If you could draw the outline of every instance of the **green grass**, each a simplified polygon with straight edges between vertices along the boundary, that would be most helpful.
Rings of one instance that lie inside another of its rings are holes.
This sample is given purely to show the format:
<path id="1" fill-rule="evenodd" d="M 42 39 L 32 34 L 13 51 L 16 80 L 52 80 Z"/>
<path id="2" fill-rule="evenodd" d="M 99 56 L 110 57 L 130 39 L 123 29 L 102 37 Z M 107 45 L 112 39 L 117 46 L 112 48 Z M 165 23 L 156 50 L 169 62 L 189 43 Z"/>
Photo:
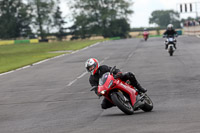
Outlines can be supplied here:
<path id="1" fill-rule="evenodd" d="M 85 40 L 83 41 L 77 41 L 61 42 L 49 43 L 29 44 L 25 44 L 5 45 L 1 45 L 0 48 L 0 73 L 6 72 L 12 70 L 28 65 L 32 64 L 39 61 L 49 58 L 63 54 L 64 53 L 52 53 L 50 52 L 57 51 L 61 51 L 76 50 L 81 49 L 87 46 L 94 44 L 98 42 L 105 41 L 103 40 Z M 66 53 L 68 52 L 63 52 Z"/>
<path id="2" fill-rule="evenodd" d="M 148 37 L 162 37 L 164 35 L 151 35 Z"/>

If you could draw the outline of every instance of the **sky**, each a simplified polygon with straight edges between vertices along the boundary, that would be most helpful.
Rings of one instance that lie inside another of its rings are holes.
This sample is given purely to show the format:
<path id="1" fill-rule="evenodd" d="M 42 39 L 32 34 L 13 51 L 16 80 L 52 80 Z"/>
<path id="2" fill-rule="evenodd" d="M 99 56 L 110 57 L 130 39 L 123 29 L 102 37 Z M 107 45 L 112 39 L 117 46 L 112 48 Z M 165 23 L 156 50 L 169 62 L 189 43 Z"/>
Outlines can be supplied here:
<path id="1" fill-rule="evenodd" d="M 199 2 L 197 5 L 198 10 L 198 16 L 200 16 L 200 4 L 200 0 L 130 0 L 135 3 L 131 6 L 131 10 L 132 8 L 134 12 L 133 14 L 129 16 L 129 21 L 131 28 L 138 27 L 147 27 L 152 26 L 154 25 L 149 25 L 149 18 L 151 17 L 151 13 L 156 10 L 171 10 L 180 11 L 179 6 L 184 3 L 190 3 Z M 70 11 L 65 1 L 67 0 L 60 0 L 61 2 L 60 7 L 61 5 L 61 9 L 63 12 L 63 16 L 70 16 Z M 192 17 L 196 17 L 196 13 L 181 13 L 180 16 L 182 18 L 186 18 L 190 16 Z M 68 22 L 69 25 L 72 24 L 68 19 L 69 24 Z M 195 8 L 195 4 L 193 4 L 193 8 Z M 189 9 L 189 6 L 188 7 Z"/>

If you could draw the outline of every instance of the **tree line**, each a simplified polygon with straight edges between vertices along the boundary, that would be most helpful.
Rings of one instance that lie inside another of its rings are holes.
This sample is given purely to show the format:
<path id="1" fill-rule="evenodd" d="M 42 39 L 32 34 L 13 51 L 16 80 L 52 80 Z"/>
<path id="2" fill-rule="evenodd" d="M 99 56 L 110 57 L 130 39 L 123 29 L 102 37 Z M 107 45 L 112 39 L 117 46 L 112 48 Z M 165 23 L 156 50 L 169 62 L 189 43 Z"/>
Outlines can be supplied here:
<path id="1" fill-rule="evenodd" d="M 61 38 L 62 36 L 67 34 L 66 29 L 73 35 L 75 39 L 78 38 L 85 38 L 94 35 L 101 35 L 105 37 L 109 37 L 116 36 L 126 37 L 130 28 L 128 21 L 128 16 L 133 12 L 130 8 L 131 4 L 128 0 L 76 0 L 72 1 L 70 0 L 66 0 L 70 6 L 70 10 L 73 14 L 73 18 L 74 24 L 70 27 L 64 27 L 65 23 L 65 18 L 62 17 L 62 12 L 59 6 L 59 0 L 0 0 L 0 39 L 7 39 L 23 37 L 32 37 L 35 33 L 43 39 L 53 31 L 58 38 Z"/>
<path id="2" fill-rule="evenodd" d="M 84 37 L 90 36 L 94 34 L 97 35 L 101 35 L 105 37 L 113 37 L 118 36 L 123 37 L 127 37 L 130 26 L 128 22 L 128 16 L 133 13 L 133 10 L 130 8 L 132 4 L 129 0 L 74 0 L 74 2 L 70 4 L 71 10 L 73 11 L 73 15 L 75 19 L 74 25 L 71 28 L 72 33 L 77 37 L 86 38 Z"/>
<path id="3" fill-rule="evenodd" d="M 62 12 L 59 6 L 60 2 L 59 0 L 0 0 L 0 39 L 13 39 L 21 37 L 26 38 L 31 38 L 36 34 L 43 39 L 45 39 L 47 35 L 53 34 L 54 35 L 61 39 L 63 36 L 68 34 L 73 35 L 73 39 L 83 38 L 82 39 L 95 35 L 100 35 L 104 37 L 115 37 L 117 36 L 125 38 L 128 37 L 128 34 L 131 30 L 129 22 L 129 18 L 133 11 L 131 8 L 132 3 L 128 0 L 66 0 L 66 7 L 69 6 L 72 14 L 73 20 L 73 25 L 69 27 L 65 27 L 66 22 L 66 18 L 62 16 Z M 149 19 L 149 24 L 155 24 L 159 27 L 166 27 L 170 23 L 174 24 L 174 27 L 179 28 L 181 22 L 179 13 L 172 10 L 159 10 L 152 12 L 151 16 Z"/>
<path id="4" fill-rule="evenodd" d="M 63 25 L 65 22 L 63 16 L 62 18 L 62 13 L 60 10 L 59 4 L 59 0 L 0 0 L 0 39 L 14 39 L 20 37 L 29 37 L 29 38 L 34 36 L 34 32 L 38 34 L 43 40 L 46 36 L 49 32 L 50 34 L 50 29 L 55 28 L 57 31 L 57 36 L 59 36 L 63 33 L 64 29 Z"/>
<path id="5" fill-rule="evenodd" d="M 181 28 L 180 22 L 181 24 L 180 15 L 179 13 L 174 11 L 175 10 L 155 10 L 157 11 L 154 11 L 151 13 L 151 17 L 149 19 L 149 23 L 152 24 L 157 24 L 158 27 L 162 28 L 166 28 L 168 24 L 173 24 L 175 28 Z"/>
<path id="6" fill-rule="evenodd" d="M 156 10 L 151 13 L 151 17 L 149 19 L 149 23 L 152 24 L 157 24 L 157 26 L 161 29 L 166 28 L 168 24 L 173 24 L 174 26 L 174 28 L 182 28 L 186 25 L 185 24 L 188 20 L 191 21 L 191 20 L 198 23 L 198 22 L 200 19 L 200 17 L 192 18 L 194 17 L 189 17 L 185 19 L 183 17 L 181 20 L 180 15 L 180 13 L 173 10 Z"/>

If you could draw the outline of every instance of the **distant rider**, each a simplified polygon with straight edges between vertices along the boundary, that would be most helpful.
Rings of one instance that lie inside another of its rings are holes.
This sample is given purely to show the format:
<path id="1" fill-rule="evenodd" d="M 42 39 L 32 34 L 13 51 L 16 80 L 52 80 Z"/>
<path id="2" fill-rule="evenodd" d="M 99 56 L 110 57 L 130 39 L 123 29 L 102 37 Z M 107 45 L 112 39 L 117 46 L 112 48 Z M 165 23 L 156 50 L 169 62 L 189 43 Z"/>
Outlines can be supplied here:
<path id="1" fill-rule="evenodd" d="M 149 35 L 149 31 L 145 28 L 144 27 L 143 34 L 144 35 Z"/>
<path id="2" fill-rule="evenodd" d="M 87 70 L 87 71 L 91 73 L 89 80 L 91 86 L 98 86 L 99 84 L 99 77 L 100 79 L 102 75 L 107 72 L 110 72 L 111 69 L 112 68 L 106 65 L 103 65 L 99 66 L 99 64 L 98 60 L 94 58 L 90 58 L 85 62 L 85 66 Z M 130 72 L 122 73 L 119 69 L 115 69 L 115 71 L 113 73 L 115 78 L 119 78 L 123 81 L 125 81 L 129 80 L 132 86 L 134 86 L 139 92 L 140 93 L 145 93 L 147 90 L 140 85 L 136 79 L 134 74 Z M 105 98 L 104 98 L 102 102 L 101 107 L 104 109 L 111 108 L 109 107 L 115 106 Z M 97 88 L 95 91 L 96 95 L 97 93 Z"/>
<path id="3" fill-rule="evenodd" d="M 168 24 L 167 29 L 163 34 L 163 37 L 167 37 L 172 36 L 172 37 L 177 36 L 177 32 L 173 29 L 173 25 L 172 24 Z M 168 49 L 168 45 L 166 40 L 165 43 L 165 49 Z M 176 42 L 177 42 L 175 38 L 174 40 L 174 47 L 176 50 Z"/>
<path id="4" fill-rule="evenodd" d="M 145 40 L 147 40 L 149 35 L 149 33 L 147 29 L 145 28 L 144 27 L 143 36 Z"/>

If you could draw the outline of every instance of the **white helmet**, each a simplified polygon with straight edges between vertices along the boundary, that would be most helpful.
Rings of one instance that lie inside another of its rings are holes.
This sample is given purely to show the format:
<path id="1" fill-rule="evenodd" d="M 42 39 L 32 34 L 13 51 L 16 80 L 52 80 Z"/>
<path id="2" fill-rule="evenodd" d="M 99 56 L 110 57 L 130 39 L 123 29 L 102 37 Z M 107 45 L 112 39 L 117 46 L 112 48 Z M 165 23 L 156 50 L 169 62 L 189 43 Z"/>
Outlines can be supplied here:
<path id="1" fill-rule="evenodd" d="M 99 65 L 98 60 L 94 58 L 91 58 L 89 59 L 85 62 L 85 66 L 88 72 L 89 72 L 93 75 L 96 73 L 99 67 Z"/>
<path id="2" fill-rule="evenodd" d="M 168 24 L 167 28 L 168 30 L 172 30 L 173 29 L 173 25 L 172 24 Z"/>

